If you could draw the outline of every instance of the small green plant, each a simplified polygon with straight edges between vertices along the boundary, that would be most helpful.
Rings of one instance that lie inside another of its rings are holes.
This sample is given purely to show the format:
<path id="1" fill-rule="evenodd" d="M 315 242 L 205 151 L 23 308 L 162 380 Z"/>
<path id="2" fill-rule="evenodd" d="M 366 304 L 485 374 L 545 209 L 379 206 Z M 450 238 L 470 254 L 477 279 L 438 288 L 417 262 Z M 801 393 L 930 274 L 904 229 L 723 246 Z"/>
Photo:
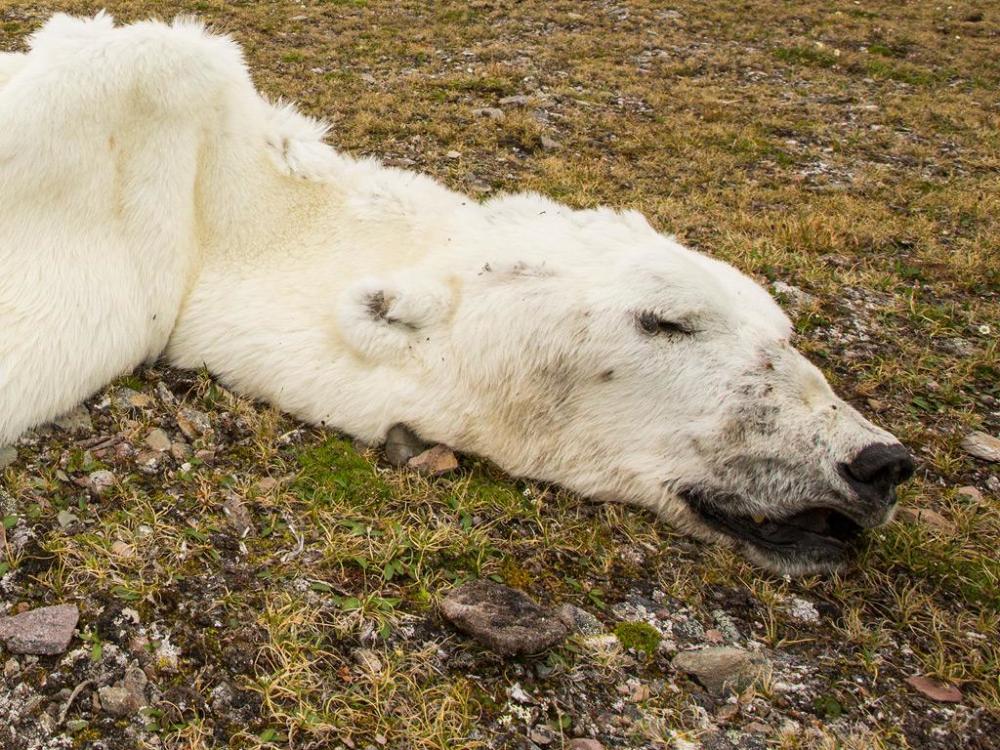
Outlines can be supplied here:
<path id="1" fill-rule="evenodd" d="M 655 653 L 662 637 L 654 627 L 644 622 L 622 622 L 615 627 L 614 634 L 625 649 L 632 649 L 645 654 L 647 658 Z"/>
<path id="2" fill-rule="evenodd" d="M 813 708 L 817 715 L 823 718 L 830 720 L 840 717 L 844 712 L 843 707 L 837 699 L 831 695 L 820 695 L 813 702 Z"/>
<path id="3" fill-rule="evenodd" d="M 831 67 L 836 64 L 837 60 L 836 56 L 829 52 L 818 48 L 800 47 L 789 47 L 775 49 L 773 53 L 778 60 L 795 64 L 819 67 Z"/>

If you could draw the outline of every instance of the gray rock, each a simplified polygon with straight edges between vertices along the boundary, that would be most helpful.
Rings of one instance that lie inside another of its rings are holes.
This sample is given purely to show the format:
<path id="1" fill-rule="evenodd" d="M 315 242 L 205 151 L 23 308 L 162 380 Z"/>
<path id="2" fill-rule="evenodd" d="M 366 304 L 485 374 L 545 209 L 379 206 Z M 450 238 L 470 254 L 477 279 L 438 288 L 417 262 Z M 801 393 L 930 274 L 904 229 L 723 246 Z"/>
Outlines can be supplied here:
<path id="1" fill-rule="evenodd" d="M 162 453 L 170 450 L 172 445 L 172 441 L 166 432 L 159 428 L 154 428 L 148 432 L 145 439 L 145 443 L 151 450 Z"/>
<path id="2" fill-rule="evenodd" d="M 164 454 L 160 452 L 152 450 L 143 450 L 136 457 L 136 463 L 142 473 L 151 474 L 155 474 L 160 468 L 164 461 Z"/>
<path id="3" fill-rule="evenodd" d="M 592 614 L 574 605 L 567 603 L 562 606 L 558 612 L 558 616 L 562 621 L 571 631 L 586 636 L 591 636 L 598 635 L 604 632 L 603 624 Z"/>
<path id="4" fill-rule="evenodd" d="M 412 458 L 407 462 L 407 466 L 422 473 L 434 476 L 445 474 L 458 468 L 458 461 L 453 451 L 445 445 L 436 445 Z"/>
<path id="5" fill-rule="evenodd" d="M 567 746 L 567 750 L 604 750 L 604 747 L 602 743 L 595 739 L 587 738 L 578 738 L 571 741 Z"/>
<path id="6" fill-rule="evenodd" d="M 223 505 L 224 512 L 230 525 L 237 534 L 242 538 L 252 534 L 254 530 L 253 520 L 241 497 L 234 493 L 230 493 Z"/>
<path id="7" fill-rule="evenodd" d="M 126 672 L 125 677 L 119 685 L 99 688 L 98 695 L 101 707 L 105 712 L 113 716 L 121 718 L 133 715 L 146 705 L 145 689 L 147 684 L 147 679 L 145 673 L 137 667 L 129 667 Z"/>
<path id="8" fill-rule="evenodd" d="M 0 472 L 15 462 L 18 457 L 18 451 L 12 446 L 8 446 L 4 447 L 0 447 Z"/>
<path id="9" fill-rule="evenodd" d="M 115 485 L 115 477 L 113 473 L 107 470 L 99 470 L 91 473 L 88 477 L 88 484 L 92 492 L 96 495 L 101 496 L 107 493 Z"/>
<path id="10" fill-rule="evenodd" d="M 67 529 L 79 523 L 79 518 L 71 512 L 65 509 L 59 511 L 57 515 L 57 521 L 62 529 Z"/>
<path id="11" fill-rule="evenodd" d="M 702 642 L 705 638 L 705 630 L 701 623 L 692 617 L 682 617 L 674 621 L 672 629 L 673 633 L 679 640 L 689 642 Z"/>
<path id="12" fill-rule="evenodd" d="M 176 399 L 165 383 L 159 382 L 156 387 L 157 395 L 164 405 L 171 406 L 176 403 Z"/>
<path id="13" fill-rule="evenodd" d="M 4 641 L 7 649 L 15 654 L 54 655 L 65 653 L 71 640 L 79 618 L 79 611 L 76 605 L 65 604 L 40 608 L 9 617 L 0 618 L 0 640 Z"/>
<path id="14" fill-rule="evenodd" d="M 519 655 L 539 653 L 565 639 L 570 630 L 554 611 L 541 607 L 522 592 L 488 580 L 477 580 L 465 584 L 451 591 L 442 603 L 442 613 L 451 623 L 497 653 L 503 655 Z"/>
<path id="15" fill-rule="evenodd" d="M 97 690 L 101 707 L 106 713 L 116 717 L 125 717 L 134 714 L 141 706 L 130 692 L 123 687 L 105 686 Z"/>
<path id="16" fill-rule="evenodd" d="M 191 457 L 192 451 L 190 447 L 186 442 L 180 441 L 176 441 L 171 444 L 170 451 L 171 456 L 176 460 L 181 462 L 186 461 Z"/>
<path id="17" fill-rule="evenodd" d="M 479 108 L 472 110 L 473 115 L 480 117 L 487 117 L 494 120 L 500 120 L 505 118 L 505 114 L 503 110 L 495 107 L 489 107 L 485 108 Z"/>
<path id="18" fill-rule="evenodd" d="M 406 465 L 409 461 L 429 448 L 431 444 L 424 441 L 404 424 L 396 424 L 388 430 L 384 448 L 386 459 L 393 467 L 401 467 Z"/>
<path id="19" fill-rule="evenodd" d="M 996 463 L 1000 463 L 1000 439 L 983 432 L 976 431 L 971 433 L 964 438 L 961 445 L 964 450 L 971 455 L 986 461 Z"/>
<path id="20" fill-rule="evenodd" d="M 128 387 L 124 387 L 117 390 L 112 398 L 112 403 L 119 409 L 126 411 L 133 409 L 143 409 L 152 406 L 154 402 L 152 397 L 147 394 L 141 393 Z"/>
<path id="21" fill-rule="evenodd" d="M 791 284 L 779 280 L 771 283 L 771 290 L 777 296 L 786 300 L 792 309 L 797 309 L 811 305 L 815 300 L 814 296 Z"/>
<path id="22" fill-rule="evenodd" d="M 944 350 L 959 357 L 972 357 L 976 352 L 976 347 L 972 342 L 960 337 L 952 337 L 942 340 L 941 345 Z"/>
<path id="23" fill-rule="evenodd" d="M 722 646 L 682 652 L 673 659 L 673 667 L 692 676 L 713 695 L 719 697 L 725 696 L 730 690 L 740 692 L 754 682 L 759 675 L 765 663 L 762 657 L 755 657 L 743 649 Z"/>
<path id="24" fill-rule="evenodd" d="M 785 608 L 788 615 L 795 621 L 806 624 L 818 624 L 820 621 L 820 616 L 818 611 L 813 603 L 800 597 L 794 596 L 790 596 L 784 602 Z"/>
<path id="25" fill-rule="evenodd" d="M 726 640 L 730 642 L 738 642 L 741 638 L 740 632 L 733 619 L 723 610 L 717 609 L 712 612 L 713 618 L 718 625 L 718 629 Z"/>
<path id="26" fill-rule="evenodd" d="M 89 411 L 82 405 L 60 417 L 53 422 L 57 427 L 66 432 L 73 434 L 85 434 L 90 432 L 94 428 Z"/>
<path id="27" fill-rule="evenodd" d="M 212 432 L 211 422 L 208 416 L 204 413 L 188 407 L 182 407 L 178 412 L 176 418 L 178 427 L 185 436 L 192 441 L 200 437 L 203 437 Z"/>

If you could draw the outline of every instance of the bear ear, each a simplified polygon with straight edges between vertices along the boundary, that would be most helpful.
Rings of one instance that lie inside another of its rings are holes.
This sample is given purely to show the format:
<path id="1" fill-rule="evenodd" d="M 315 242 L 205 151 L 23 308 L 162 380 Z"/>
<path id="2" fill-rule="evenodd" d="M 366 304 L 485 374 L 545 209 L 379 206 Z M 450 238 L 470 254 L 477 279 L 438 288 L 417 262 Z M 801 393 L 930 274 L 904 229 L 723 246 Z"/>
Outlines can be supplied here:
<path id="1" fill-rule="evenodd" d="M 419 335 L 431 326 L 449 319 L 455 305 L 456 290 L 455 285 L 420 279 L 383 279 L 369 278 L 356 283 L 347 290 L 338 311 L 337 321 L 344 340 L 364 358 L 379 361 L 399 358 L 416 343 L 426 338 Z"/>

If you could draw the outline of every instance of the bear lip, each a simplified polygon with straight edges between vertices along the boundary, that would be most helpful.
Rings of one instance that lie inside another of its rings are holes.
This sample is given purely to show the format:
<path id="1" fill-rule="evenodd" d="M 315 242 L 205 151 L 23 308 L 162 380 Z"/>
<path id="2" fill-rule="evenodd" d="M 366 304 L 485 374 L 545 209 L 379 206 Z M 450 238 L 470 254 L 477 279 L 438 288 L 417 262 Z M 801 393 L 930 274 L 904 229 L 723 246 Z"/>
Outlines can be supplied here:
<path id="1" fill-rule="evenodd" d="M 824 506 L 811 507 L 781 518 L 761 518 L 752 514 L 731 513 L 722 509 L 716 499 L 694 491 L 685 491 L 681 496 L 698 517 L 713 529 L 739 541 L 750 544 L 762 550 L 786 555 L 800 553 L 812 555 L 818 552 L 837 557 L 846 557 L 866 528 L 839 510 Z"/>

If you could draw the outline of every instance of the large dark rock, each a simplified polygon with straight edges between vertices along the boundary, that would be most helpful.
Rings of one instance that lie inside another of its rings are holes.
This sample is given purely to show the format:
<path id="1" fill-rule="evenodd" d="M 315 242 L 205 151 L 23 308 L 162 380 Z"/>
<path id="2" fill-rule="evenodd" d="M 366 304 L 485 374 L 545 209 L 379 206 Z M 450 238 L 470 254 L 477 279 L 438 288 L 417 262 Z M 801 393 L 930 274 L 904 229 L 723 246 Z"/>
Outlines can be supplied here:
<path id="1" fill-rule="evenodd" d="M 538 605 L 523 592 L 488 580 L 477 580 L 463 585 L 451 591 L 442 603 L 442 612 L 451 623 L 498 654 L 509 656 L 539 653 L 565 639 L 569 633 L 569 629 L 556 612 Z"/>

